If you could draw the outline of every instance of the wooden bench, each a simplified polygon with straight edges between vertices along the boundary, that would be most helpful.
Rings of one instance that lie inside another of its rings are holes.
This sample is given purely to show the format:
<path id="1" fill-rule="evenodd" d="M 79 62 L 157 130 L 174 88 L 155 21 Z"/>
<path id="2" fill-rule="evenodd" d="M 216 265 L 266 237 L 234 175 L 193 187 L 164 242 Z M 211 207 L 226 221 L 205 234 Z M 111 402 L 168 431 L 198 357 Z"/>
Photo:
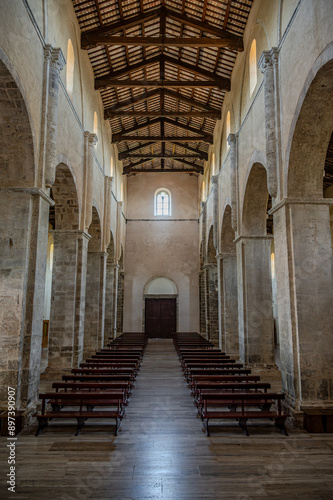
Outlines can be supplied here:
<path id="1" fill-rule="evenodd" d="M 229 393 L 224 391 L 212 398 L 210 393 L 206 398 L 204 390 L 201 394 L 203 401 L 203 406 L 201 413 L 204 427 L 208 436 L 210 435 L 209 430 L 209 421 L 212 419 L 236 419 L 245 435 L 249 435 L 246 424 L 248 419 L 270 419 L 275 421 L 275 426 L 279 428 L 283 434 L 288 435 L 285 425 L 285 420 L 290 415 L 282 413 L 282 407 L 281 402 L 284 398 L 284 394 L 276 393 L 260 393 L 258 400 L 258 393 L 254 392 Z M 270 400 L 277 401 L 277 410 L 267 410 L 258 411 L 258 408 L 252 409 L 248 407 L 252 405 L 257 406 L 259 400 L 263 406 Z M 238 411 L 220 411 L 220 405 L 230 406 L 230 400 L 232 405 L 237 405 Z"/>
<path id="2" fill-rule="evenodd" d="M 210 368 L 190 368 L 185 375 L 188 383 L 192 382 L 191 381 L 193 376 L 202 375 L 210 376 L 219 375 L 228 375 L 232 374 L 236 375 L 247 374 L 251 374 L 251 369 L 243 368 L 242 364 L 234 363 L 235 364 L 224 365 L 223 368 L 218 368 L 214 369 Z"/>
<path id="3" fill-rule="evenodd" d="M 130 375 L 132 380 L 134 380 L 136 376 L 136 372 L 134 369 L 122 368 L 118 367 L 120 368 L 102 367 L 104 368 L 75 368 L 71 369 L 71 373 L 73 374 L 80 375 Z"/>
<path id="4" fill-rule="evenodd" d="M 96 373 L 90 374 L 75 374 L 66 374 L 62 375 L 62 380 L 66 382 L 66 381 L 81 382 L 90 382 L 95 381 L 99 382 L 106 381 L 104 382 L 111 381 L 127 381 L 132 388 L 133 384 L 133 378 L 132 374 L 101 374 Z"/>
<path id="5" fill-rule="evenodd" d="M 35 414 L 39 424 L 36 434 L 37 437 L 48 424 L 51 419 L 60 418 L 64 419 L 73 418 L 77 418 L 77 427 L 75 435 L 77 436 L 80 432 L 85 423 L 88 418 L 113 418 L 117 421 L 114 435 L 117 435 L 121 421 L 124 415 L 123 401 L 123 397 L 119 395 L 115 395 L 114 392 L 106 392 L 98 391 L 98 393 L 77 391 L 65 392 L 45 393 L 38 395 L 42 402 L 42 407 L 41 414 Z M 78 406 L 80 410 L 52 411 L 46 410 L 46 402 L 50 400 L 59 408 L 63 406 Z M 92 407 L 98 405 L 114 407 L 112 410 L 94 411 L 88 409 L 84 411 L 83 407 Z"/>
<path id="6" fill-rule="evenodd" d="M 236 375 L 230 374 L 232 375 L 224 375 L 218 376 L 220 375 L 210 376 L 200 375 L 192 377 L 192 381 L 190 385 L 193 397 L 197 393 L 199 389 L 209 388 L 213 384 L 222 384 L 228 382 L 260 382 L 260 375 L 250 375 L 242 374 Z M 212 386 L 215 387 L 215 385 Z"/>
<path id="7" fill-rule="evenodd" d="M 55 382 L 52 384 L 52 388 L 56 389 L 56 393 L 62 390 L 66 392 L 70 390 L 70 391 L 77 390 L 81 391 L 82 390 L 94 391 L 101 390 L 107 390 L 111 391 L 116 390 L 122 390 L 127 402 L 127 400 L 131 392 L 131 387 L 128 381 L 104 381 L 96 382 L 98 381 L 88 382 L 75 382 Z"/>

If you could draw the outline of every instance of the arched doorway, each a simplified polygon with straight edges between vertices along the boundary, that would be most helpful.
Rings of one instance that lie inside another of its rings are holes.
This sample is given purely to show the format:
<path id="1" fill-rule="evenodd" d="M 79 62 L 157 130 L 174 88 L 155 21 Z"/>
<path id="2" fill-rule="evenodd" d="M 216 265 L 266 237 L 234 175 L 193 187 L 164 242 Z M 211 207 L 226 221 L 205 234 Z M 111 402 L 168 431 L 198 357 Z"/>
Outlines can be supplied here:
<path id="1" fill-rule="evenodd" d="M 143 331 L 151 338 L 172 338 L 172 334 L 177 331 L 178 305 L 178 291 L 174 282 L 168 278 L 162 277 L 156 277 L 148 281 L 144 288 L 143 298 L 144 300 L 144 312 L 143 316 L 144 320 Z"/>

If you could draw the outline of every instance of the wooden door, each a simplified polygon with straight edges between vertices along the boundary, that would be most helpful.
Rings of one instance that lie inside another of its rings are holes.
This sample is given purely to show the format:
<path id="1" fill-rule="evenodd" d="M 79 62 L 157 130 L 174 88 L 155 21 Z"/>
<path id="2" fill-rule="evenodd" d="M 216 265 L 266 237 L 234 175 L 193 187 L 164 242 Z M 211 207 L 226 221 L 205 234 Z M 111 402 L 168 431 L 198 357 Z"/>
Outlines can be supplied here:
<path id="1" fill-rule="evenodd" d="M 172 333 L 176 331 L 176 298 L 145 298 L 145 333 L 151 338 L 172 338 Z"/>

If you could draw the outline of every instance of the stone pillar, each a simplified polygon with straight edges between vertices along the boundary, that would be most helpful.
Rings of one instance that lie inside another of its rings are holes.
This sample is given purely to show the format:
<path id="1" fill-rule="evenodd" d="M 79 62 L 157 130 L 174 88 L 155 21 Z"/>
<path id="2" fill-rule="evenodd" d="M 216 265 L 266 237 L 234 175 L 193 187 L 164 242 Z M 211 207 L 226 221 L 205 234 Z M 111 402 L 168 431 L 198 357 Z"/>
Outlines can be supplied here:
<path id="1" fill-rule="evenodd" d="M 52 231 L 54 239 L 54 255 L 52 281 L 51 307 L 49 341 L 48 370 L 59 370 L 68 369 L 76 365 L 82 358 L 83 320 L 82 312 L 84 308 L 85 298 L 84 294 L 87 251 L 89 236 L 81 231 L 61 230 Z"/>
<path id="2" fill-rule="evenodd" d="M 115 338 L 117 337 L 117 315 L 118 295 L 118 281 L 119 265 L 115 263 L 114 267 L 114 271 L 113 292 L 113 322 L 112 329 L 113 329 L 112 333 L 112 337 Z"/>
<path id="3" fill-rule="evenodd" d="M 219 254 L 218 257 L 219 281 L 219 315 L 220 319 L 219 323 L 220 333 L 220 348 L 228 354 L 238 358 L 239 354 L 239 343 L 238 320 L 238 301 L 237 278 L 237 259 L 235 254 Z"/>
<path id="4" fill-rule="evenodd" d="M 278 181 L 279 177 L 281 148 L 280 147 L 280 114 L 278 68 L 278 59 L 279 53 L 277 48 L 273 48 L 268 51 L 263 51 L 259 60 L 258 65 L 264 76 L 265 115 L 266 145 L 267 171 L 268 190 L 272 198 L 276 198 L 278 191 Z"/>
<path id="5" fill-rule="evenodd" d="M 53 48 L 51 45 L 47 44 L 44 50 L 44 56 L 46 60 L 46 68 L 45 77 L 48 81 L 46 87 L 47 96 L 46 99 L 46 105 L 47 113 L 45 122 L 45 185 L 51 188 L 55 181 L 56 161 L 57 130 L 58 126 L 58 106 L 59 90 L 60 72 L 63 68 L 65 64 L 65 59 L 60 48 Z"/>
<path id="6" fill-rule="evenodd" d="M 205 265 L 206 275 L 206 285 L 207 307 L 206 316 L 207 320 L 206 323 L 207 325 L 208 339 L 212 342 L 218 347 L 219 345 L 218 314 L 218 286 L 217 263 L 209 263 Z"/>
<path id="7" fill-rule="evenodd" d="M 84 208 L 82 209 L 81 226 L 82 230 L 87 230 L 90 226 L 92 219 L 92 212 L 93 190 L 94 181 L 93 176 L 93 164 L 94 160 L 93 155 L 93 149 L 98 140 L 97 135 L 86 131 L 84 134 L 84 147 L 83 170 L 83 201 L 82 205 Z"/>
<path id="8" fill-rule="evenodd" d="M 53 204 L 52 200 L 41 190 L 37 188 L 2 188 L 0 190 L 1 229 L 0 234 L 0 339 L 1 343 L 0 364 L 0 404 L 6 408 L 7 386 L 13 387 L 16 392 L 16 407 L 24 409 L 29 413 L 34 410 L 38 394 L 41 354 L 42 328 L 43 320 L 48 230 L 48 220 L 49 206 Z"/>
<path id="9" fill-rule="evenodd" d="M 238 205 L 237 200 L 237 181 L 238 159 L 238 134 L 229 134 L 228 139 L 228 143 L 230 147 L 230 154 L 231 176 L 231 224 L 234 231 L 237 231 L 237 226 L 238 216 L 237 209 Z"/>
<path id="10" fill-rule="evenodd" d="M 241 361 L 247 364 L 257 364 L 263 366 L 272 366 L 274 362 L 274 330 L 270 262 L 271 236 L 240 236 L 236 239 L 238 295 L 239 346 Z"/>
<path id="11" fill-rule="evenodd" d="M 203 269 L 199 272 L 199 309 L 200 307 L 199 315 L 200 333 L 202 336 L 206 336 L 206 319 L 205 298 L 205 273 Z"/>
<path id="12" fill-rule="evenodd" d="M 104 331 L 105 341 L 110 340 L 114 337 L 114 284 L 115 264 L 107 259 L 106 266 L 106 276 L 105 299 L 105 323 Z"/>
<path id="13" fill-rule="evenodd" d="M 104 252 L 88 251 L 87 266 L 86 293 L 85 316 L 84 343 L 84 358 L 88 357 L 93 354 L 102 347 L 104 340 L 104 318 L 105 296 L 105 280 L 106 262 L 107 254 Z"/>
<path id="14" fill-rule="evenodd" d="M 119 270 L 118 275 L 118 280 L 117 301 L 117 308 L 116 333 L 118 337 L 122 332 L 123 334 L 123 317 L 124 295 L 124 272 Z"/>
<path id="15" fill-rule="evenodd" d="M 82 360 L 83 356 L 84 334 L 85 305 L 86 289 L 87 258 L 90 235 L 88 233 L 82 232 L 78 238 L 77 253 L 76 289 L 75 317 L 74 324 L 74 337 L 73 350 L 72 367 L 78 367 Z"/>
<path id="16" fill-rule="evenodd" d="M 333 360 L 332 328 L 333 322 L 333 271 L 329 208 L 333 200 L 327 199 L 309 201 L 285 199 L 271 209 L 274 219 L 277 295 L 279 315 L 280 351 L 283 390 L 287 393 L 290 406 L 297 412 L 303 407 L 319 407 L 332 406 L 333 394 L 332 372 Z"/>

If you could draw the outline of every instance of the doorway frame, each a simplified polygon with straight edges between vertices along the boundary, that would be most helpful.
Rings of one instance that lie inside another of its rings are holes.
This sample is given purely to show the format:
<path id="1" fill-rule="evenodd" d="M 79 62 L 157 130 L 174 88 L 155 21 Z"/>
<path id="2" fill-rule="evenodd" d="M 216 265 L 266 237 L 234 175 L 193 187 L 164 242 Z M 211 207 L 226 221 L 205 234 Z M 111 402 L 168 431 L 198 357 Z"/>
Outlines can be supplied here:
<path id="1" fill-rule="evenodd" d="M 145 330 L 145 299 L 176 299 L 176 331 L 179 331 L 179 295 L 177 294 L 145 294 L 144 292 L 143 296 L 142 315 L 142 331 L 144 334 Z"/>

